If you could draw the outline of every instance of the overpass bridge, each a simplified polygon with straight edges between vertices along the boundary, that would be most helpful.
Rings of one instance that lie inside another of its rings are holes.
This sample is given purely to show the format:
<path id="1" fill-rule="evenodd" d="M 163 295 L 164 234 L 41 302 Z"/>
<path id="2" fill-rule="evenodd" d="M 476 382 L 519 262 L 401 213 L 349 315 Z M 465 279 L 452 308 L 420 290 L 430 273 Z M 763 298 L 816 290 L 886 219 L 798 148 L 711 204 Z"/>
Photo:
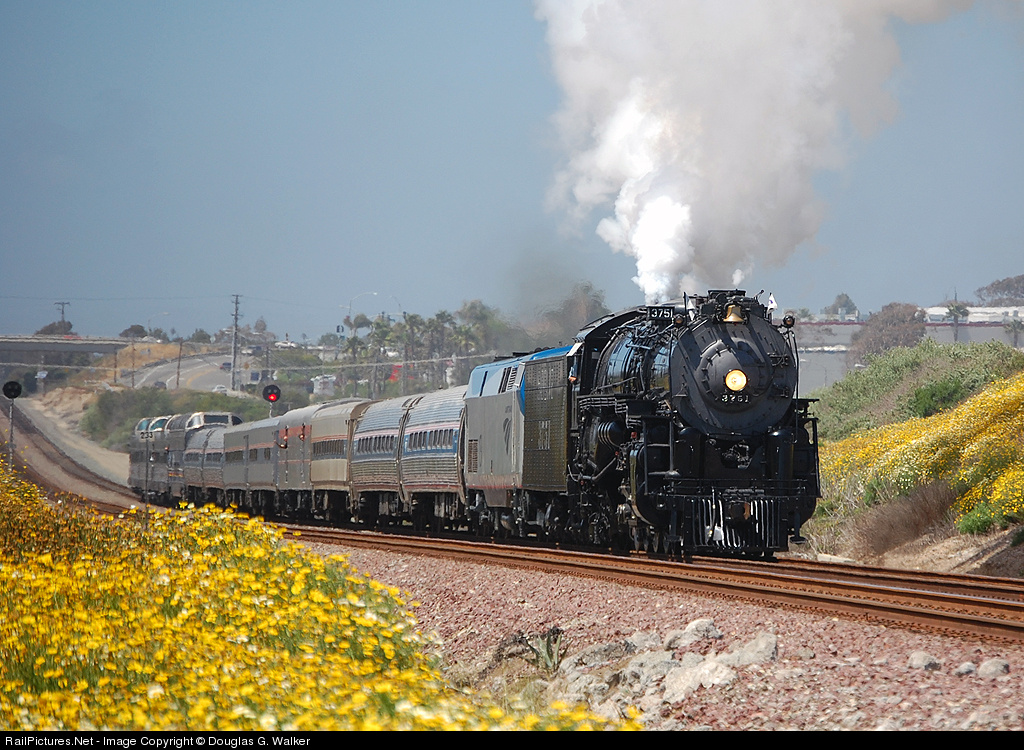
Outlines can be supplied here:
<path id="1" fill-rule="evenodd" d="M 106 354 L 118 351 L 131 345 L 132 339 L 69 336 L 55 335 L 0 335 L 0 353 L 69 353 Z"/>

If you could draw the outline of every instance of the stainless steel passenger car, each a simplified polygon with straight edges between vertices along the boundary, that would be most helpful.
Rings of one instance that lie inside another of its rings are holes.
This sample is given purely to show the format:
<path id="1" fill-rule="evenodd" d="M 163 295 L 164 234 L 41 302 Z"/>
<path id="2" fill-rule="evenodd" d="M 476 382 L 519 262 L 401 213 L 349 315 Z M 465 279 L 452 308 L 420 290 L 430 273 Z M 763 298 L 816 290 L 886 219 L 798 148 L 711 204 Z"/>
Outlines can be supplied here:
<path id="1" fill-rule="evenodd" d="M 459 523 L 465 520 L 465 492 L 462 477 L 462 453 L 461 448 L 466 386 L 431 392 L 410 405 L 403 427 L 400 445 L 399 474 L 404 493 L 410 506 L 414 525 L 423 525 L 429 520 L 436 526 Z"/>
<path id="2" fill-rule="evenodd" d="M 137 423 L 129 442 L 129 483 L 131 488 L 139 497 L 147 502 L 168 502 L 170 496 L 168 480 L 167 454 L 169 450 L 165 428 L 171 414 L 157 417 L 144 419 Z"/>
<path id="3" fill-rule="evenodd" d="M 224 487 L 227 502 L 255 515 L 273 514 L 276 503 L 278 458 L 280 447 L 278 440 L 280 418 L 275 417 L 227 428 L 224 432 Z"/>
<path id="4" fill-rule="evenodd" d="M 355 429 L 350 461 L 352 508 L 355 519 L 364 523 L 376 523 L 378 518 L 397 519 L 409 515 L 411 508 L 402 492 L 398 469 L 401 429 L 409 408 L 423 396 L 417 395 L 373 403 L 364 411 Z"/>
<path id="5" fill-rule="evenodd" d="M 186 452 L 191 448 L 195 454 L 195 444 L 202 439 L 196 437 L 197 433 L 213 430 L 220 430 L 232 425 L 242 424 L 242 418 L 235 414 L 226 412 L 195 412 L 190 414 L 176 415 L 169 419 L 165 427 L 167 438 L 167 457 L 169 500 L 172 504 L 187 499 L 190 493 L 187 489 L 194 485 L 186 480 Z M 199 478 L 194 473 L 192 479 Z"/>
<path id="6" fill-rule="evenodd" d="M 150 501 L 168 505 L 187 498 L 192 499 L 192 488 L 204 486 L 199 466 L 205 449 L 198 446 L 206 443 L 205 431 L 222 429 L 228 426 L 241 424 L 242 420 L 238 415 L 225 412 L 197 412 L 190 414 L 182 414 L 143 419 L 136 426 L 130 442 L 130 485 L 136 493 Z M 190 465 L 186 466 L 186 455 L 189 455 Z M 204 432 L 201 438 L 195 435 Z"/>
<path id="7" fill-rule="evenodd" d="M 184 460 L 184 472 L 187 500 L 196 503 L 221 502 L 223 497 L 224 441 L 224 430 L 227 425 L 210 425 L 194 431 L 187 436 Z"/>
<path id="8" fill-rule="evenodd" d="M 276 494 L 277 506 L 274 510 L 279 514 L 298 518 L 308 516 L 311 510 L 312 487 L 309 470 L 311 458 L 311 423 L 316 412 L 323 408 L 322 403 L 288 411 L 278 419 L 277 448 Z"/>
<path id="9" fill-rule="evenodd" d="M 356 422 L 371 402 L 361 399 L 348 399 L 326 405 L 313 416 L 310 433 L 311 449 L 310 476 L 313 487 L 313 518 L 335 522 L 348 521 L 350 514 L 350 492 L 351 488 L 350 467 L 351 441 Z"/>
<path id="10" fill-rule="evenodd" d="M 175 414 L 167 421 L 164 430 L 167 440 L 166 460 L 168 479 L 168 496 L 167 501 L 172 504 L 182 499 L 185 493 L 184 470 L 184 456 L 187 433 L 186 426 L 192 416 L 188 414 Z"/>

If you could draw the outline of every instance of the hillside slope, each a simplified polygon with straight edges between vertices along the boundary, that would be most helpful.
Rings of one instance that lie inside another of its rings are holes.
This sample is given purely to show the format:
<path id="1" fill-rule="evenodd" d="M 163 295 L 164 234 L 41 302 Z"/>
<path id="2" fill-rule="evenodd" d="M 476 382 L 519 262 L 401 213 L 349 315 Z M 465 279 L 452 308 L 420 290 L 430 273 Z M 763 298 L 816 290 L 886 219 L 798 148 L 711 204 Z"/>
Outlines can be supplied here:
<path id="1" fill-rule="evenodd" d="M 838 442 L 824 442 L 821 449 L 822 497 L 816 516 L 817 533 L 822 540 L 831 536 L 833 549 L 853 545 L 877 555 L 921 535 L 934 533 L 952 518 L 960 532 L 971 534 L 986 533 L 995 527 L 1006 528 L 1024 521 L 1024 372 L 993 383 L 959 405 L 926 418 L 915 418 L 858 433 Z M 838 528 L 845 528 L 845 543 Z"/>
<path id="2" fill-rule="evenodd" d="M 813 395 L 820 399 L 814 410 L 819 418 L 819 433 L 824 440 L 840 440 L 861 431 L 917 417 L 926 417 L 956 405 L 992 383 L 1024 370 L 1024 353 L 1000 343 L 942 345 L 927 339 L 913 348 L 894 348 L 882 355 L 872 358 L 867 368 L 851 372 L 841 381 Z"/>

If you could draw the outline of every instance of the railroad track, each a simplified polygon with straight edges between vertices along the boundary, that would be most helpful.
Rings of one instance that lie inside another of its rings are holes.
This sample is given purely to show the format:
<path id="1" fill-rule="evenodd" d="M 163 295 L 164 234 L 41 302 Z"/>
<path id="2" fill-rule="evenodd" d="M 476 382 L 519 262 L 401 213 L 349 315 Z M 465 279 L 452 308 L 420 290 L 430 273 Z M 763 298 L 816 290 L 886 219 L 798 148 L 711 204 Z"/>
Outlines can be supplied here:
<path id="1" fill-rule="evenodd" d="M 966 634 L 1011 641 L 1024 641 L 1024 580 L 893 570 L 785 558 L 774 563 L 703 558 L 683 562 L 621 554 L 607 554 L 515 544 L 494 544 L 478 541 L 286 524 L 301 540 L 332 545 L 384 548 L 404 553 L 437 556 L 587 576 L 636 585 L 689 590 L 694 592 L 766 602 L 921 629 Z M 48 488 L 87 497 L 99 510 L 116 514 L 139 502 L 126 488 L 81 467 L 16 410 L 16 431 L 19 454 L 31 479 Z"/>
<path id="2" fill-rule="evenodd" d="M 32 482 L 52 493 L 66 493 L 89 499 L 95 507 L 103 512 L 116 514 L 140 502 L 126 486 L 112 481 L 94 472 L 76 461 L 46 436 L 26 414 L 16 407 L 14 411 L 15 447 L 15 467 Z M 0 435 L 3 439 L 2 449 L 5 460 L 8 454 L 8 443 L 10 426 L 6 414 L 0 421 Z"/>
<path id="3" fill-rule="evenodd" d="M 303 540 L 328 544 L 385 548 L 407 553 L 447 557 L 486 563 L 520 566 L 651 587 L 670 588 L 779 604 L 913 628 L 1017 642 L 1024 641 L 1024 582 L 1011 579 L 905 571 L 788 559 L 773 563 L 698 558 L 685 562 L 642 557 L 402 535 L 387 535 L 370 532 L 293 526 Z"/>

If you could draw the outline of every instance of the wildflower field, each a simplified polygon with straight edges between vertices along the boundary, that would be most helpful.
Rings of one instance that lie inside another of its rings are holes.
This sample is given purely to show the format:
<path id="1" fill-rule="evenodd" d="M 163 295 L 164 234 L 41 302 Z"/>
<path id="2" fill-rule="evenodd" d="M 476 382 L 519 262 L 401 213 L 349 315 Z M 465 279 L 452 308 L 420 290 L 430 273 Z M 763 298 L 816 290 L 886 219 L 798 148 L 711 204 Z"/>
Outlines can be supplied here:
<path id="1" fill-rule="evenodd" d="M 326 560 L 285 539 L 280 529 L 214 508 L 159 514 L 112 519 L 45 500 L 40 489 L 17 478 L 0 461 L 0 730 L 178 729 L 183 730 L 478 729 L 598 729 L 610 724 L 585 712 L 554 704 L 548 712 L 517 714 L 447 686 L 400 592 L 360 575 L 340 558 Z"/>
<path id="2" fill-rule="evenodd" d="M 819 508 L 823 514 L 840 512 L 843 506 L 851 508 L 871 503 L 880 491 L 908 496 L 915 488 L 936 481 L 947 483 L 958 496 L 954 508 L 962 531 L 981 531 L 991 524 L 1024 519 L 1024 373 L 994 383 L 958 406 L 935 415 L 869 430 L 835 443 L 822 445 L 821 466 L 824 501 Z"/>

